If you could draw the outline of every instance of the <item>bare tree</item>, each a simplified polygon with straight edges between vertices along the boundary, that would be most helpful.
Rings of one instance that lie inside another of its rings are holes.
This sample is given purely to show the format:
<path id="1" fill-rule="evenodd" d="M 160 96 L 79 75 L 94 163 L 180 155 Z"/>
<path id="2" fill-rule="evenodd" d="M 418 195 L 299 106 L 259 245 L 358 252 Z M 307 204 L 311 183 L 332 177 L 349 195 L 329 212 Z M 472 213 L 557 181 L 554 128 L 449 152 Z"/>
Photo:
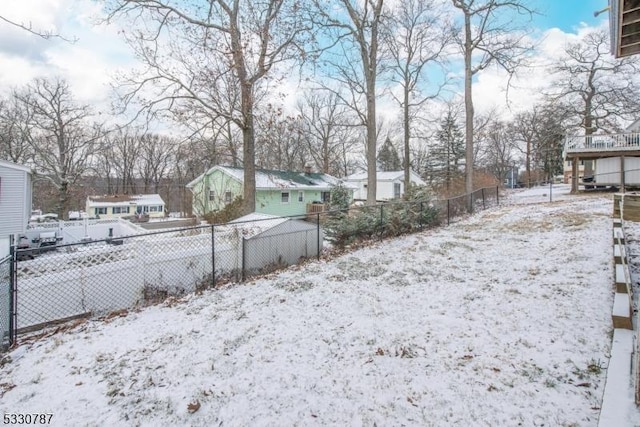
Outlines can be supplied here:
<path id="1" fill-rule="evenodd" d="M 243 140 L 244 191 L 244 212 L 255 211 L 255 124 L 254 115 L 255 97 L 258 83 L 273 72 L 277 64 L 303 59 L 305 54 L 299 43 L 307 31 L 298 3 L 281 0 L 197 0 L 193 2 L 178 3 L 162 0 L 114 0 L 115 5 L 109 19 L 131 18 L 130 24 L 137 30 L 127 38 L 139 57 L 148 67 L 148 73 L 140 78 L 132 78 L 125 99 L 125 103 L 140 97 L 150 85 L 158 89 L 155 96 L 143 102 L 148 111 L 164 109 L 171 112 L 177 105 L 198 105 L 215 118 L 222 116 L 231 121 L 242 130 Z M 220 98 L 218 89 L 232 83 L 238 90 L 240 95 L 237 104 L 229 108 L 228 97 Z"/>
<path id="2" fill-rule="evenodd" d="M 54 31 L 46 30 L 39 29 L 33 26 L 32 22 L 24 22 L 10 19 L 5 16 L 0 15 L 0 21 L 4 22 L 4 23 L 29 33 L 46 40 L 57 38 L 69 42 L 74 42 L 78 40 L 76 38 L 70 39 L 65 37 Z"/>
<path id="3" fill-rule="evenodd" d="M 163 179 L 167 178 L 170 167 L 170 163 L 174 160 L 175 151 L 178 145 L 177 141 L 165 136 L 161 136 L 152 134 L 145 134 L 139 137 L 140 155 L 137 159 L 137 165 L 138 173 L 143 183 L 143 193 L 158 193 L 160 184 Z"/>
<path id="4" fill-rule="evenodd" d="M 261 113 L 257 119 L 260 128 L 256 134 L 256 152 L 257 163 L 261 168 L 283 170 L 302 170 L 306 163 L 307 147 L 303 140 L 302 120 L 298 117 L 286 115 L 282 108 L 270 104 L 265 108 L 261 109 Z"/>
<path id="5" fill-rule="evenodd" d="M 24 163 L 32 158 L 32 151 L 29 142 L 30 129 L 29 124 L 30 120 L 29 115 L 29 110 L 13 96 L 7 99 L 0 99 L 0 158 L 8 160 L 17 163 Z"/>
<path id="6" fill-rule="evenodd" d="M 91 112 L 89 106 L 76 104 L 67 83 L 59 79 L 53 80 L 37 79 L 22 91 L 14 91 L 14 97 L 27 108 L 29 120 L 29 142 L 32 147 L 37 170 L 54 185 L 58 193 L 57 212 L 60 218 L 67 218 L 69 198 L 71 188 L 89 168 L 91 156 L 95 153 L 102 132 L 99 126 L 90 122 Z"/>
<path id="7" fill-rule="evenodd" d="M 483 153 L 482 158 L 484 168 L 501 182 L 505 179 L 514 162 L 515 147 L 511 133 L 511 129 L 506 122 L 495 118 L 495 116 L 487 122 L 482 132 L 478 135 L 481 149 Z"/>
<path id="8" fill-rule="evenodd" d="M 377 91 L 376 86 L 379 75 L 379 50 L 381 23 L 383 16 L 383 0 L 335 0 L 336 7 L 322 0 L 313 0 L 324 28 L 330 31 L 330 39 L 338 45 L 324 52 L 324 61 L 332 68 L 331 79 L 348 88 L 350 99 L 342 99 L 345 103 L 353 108 L 361 123 L 366 129 L 367 193 L 367 204 L 376 204 L 376 188 L 377 184 L 376 171 L 377 141 L 376 104 Z M 335 94 L 342 95 L 337 90 Z"/>
<path id="9" fill-rule="evenodd" d="M 533 11 L 524 0 L 452 0 L 453 6 L 462 13 L 463 18 L 461 35 L 456 38 L 464 58 L 465 127 L 465 188 L 467 193 L 471 193 L 473 189 L 474 126 L 474 108 L 472 96 L 472 80 L 474 75 L 494 64 L 505 70 L 512 75 L 520 64 L 524 53 L 529 49 L 525 40 L 525 33 L 515 26 L 518 24 L 518 15 L 526 15 L 530 17 Z M 472 210 L 470 197 L 468 209 Z"/>
<path id="10" fill-rule="evenodd" d="M 400 97 L 390 92 L 402 110 L 403 133 L 404 137 L 403 152 L 404 184 L 407 189 L 410 185 L 411 155 L 411 128 L 417 107 L 424 105 L 427 101 L 436 98 L 447 83 L 446 77 L 431 88 L 427 89 L 427 72 L 430 66 L 439 62 L 446 46 L 450 43 L 453 34 L 451 24 L 447 22 L 444 7 L 432 0 L 400 0 L 393 9 L 390 15 L 390 20 L 385 32 L 385 44 L 390 56 L 389 69 L 392 81 L 399 84 L 402 90 Z"/>
<path id="11" fill-rule="evenodd" d="M 613 130 L 617 127 L 616 119 L 635 120 L 640 109 L 640 100 L 637 76 L 640 63 L 637 57 L 628 57 L 616 60 L 610 53 L 608 33 L 602 29 L 588 33 L 580 42 L 567 44 L 563 56 L 554 67 L 555 74 L 559 77 L 549 94 L 552 101 L 562 101 L 567 107 L 571 126 L 584 129 L 585 135 L 590 135 L 600 129 Z"/>
<path id="12" fill-rule="evenodd" d="M 352 117 L 350 109 L 341 102 L 341 97 L 331 91 L 314 91 L 305 93 L 303 97 L 297 104 L 297 112 L 301 119 L 309 155 L 313 160 L 317 169 L 321 172 L 338 176 L 343 176 L 347 174 L 347 167 L 346 154 L 355 144 L 353 128 L 351 124 Z"/>

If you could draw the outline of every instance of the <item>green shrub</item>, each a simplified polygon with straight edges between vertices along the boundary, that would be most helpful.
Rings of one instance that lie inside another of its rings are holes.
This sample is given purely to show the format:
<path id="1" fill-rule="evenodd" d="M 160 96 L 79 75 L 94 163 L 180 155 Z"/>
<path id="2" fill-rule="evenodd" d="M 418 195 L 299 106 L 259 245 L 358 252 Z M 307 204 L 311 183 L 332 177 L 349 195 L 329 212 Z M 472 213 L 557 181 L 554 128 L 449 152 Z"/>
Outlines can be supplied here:
<path id="1" fill-rule="evenodd" d="M 330 195 L 330 202 L 329 204 L 330 210 L 341 210 L 348 209 L 350 204 L 351 195 L 351 191 L 341 184 L 338 184 L 332 188 Z"/>
<path id="2" fill-rule="evenodd" d="M 397 236 L 421 230 L 421 229 L 434 226 L 439 224 L 439 217 L 437 208 L 430 201 L 431 197 L 425 188 L 413 187 L 405 196 L 405 202 L 384 204 L 371 207 L 364 207 L 350 210 L 348 214 L 344 213 L 334 214 L 330 216 L 325 227 L 328 239 L 338 247 L 343 247 L 352 243 L 377 237 L 381 238 Z"/>
<path id="3" fill-rule="evenodd" d="M 243 199 L 241 196 L 237 196 L 233 201 L 225 206 L 222 210 L 213 212 L 207 212 L 202 218 L 210 224 L 217 224 L 226 223 L 242 216 L 242 211 Z"/>

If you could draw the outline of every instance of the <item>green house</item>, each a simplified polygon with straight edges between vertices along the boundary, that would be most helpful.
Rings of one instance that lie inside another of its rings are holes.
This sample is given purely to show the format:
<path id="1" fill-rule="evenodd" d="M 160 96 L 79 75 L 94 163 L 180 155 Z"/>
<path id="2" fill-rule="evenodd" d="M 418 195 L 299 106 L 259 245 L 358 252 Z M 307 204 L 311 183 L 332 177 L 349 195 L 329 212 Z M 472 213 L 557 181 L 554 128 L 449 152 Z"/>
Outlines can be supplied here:
<path id="1" fill-rule="evenodd" d="M 331 189 L 342 182 L 338 179 L 328 174 L 313 173 L 308 170 L 304 172 L 283 171 L 256 169 L 256 212 L 279 216 L 305 215 L 309 212 L 318 212 L 317 207 L 329 202 Z M 243 196 L 244 169 L 227 166 L 214 166 L 185 186 L 193 193 L 193 213 L 200 216 L 210 212 L 220 210 L 238 196 Z"/>

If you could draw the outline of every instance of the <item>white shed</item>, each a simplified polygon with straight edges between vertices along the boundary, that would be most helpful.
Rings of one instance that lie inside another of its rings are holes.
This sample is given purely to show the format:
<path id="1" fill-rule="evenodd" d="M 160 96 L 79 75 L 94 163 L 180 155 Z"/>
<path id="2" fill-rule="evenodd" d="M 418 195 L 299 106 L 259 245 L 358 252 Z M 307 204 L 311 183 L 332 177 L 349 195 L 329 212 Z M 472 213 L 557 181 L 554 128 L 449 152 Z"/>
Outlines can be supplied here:
<path id="1" fill-rule="evenodd" d="M 32 202 L 32 170 L 28 167 L 16 164 L 8 161 L 0 160 L 0 258 L 9 254 L 10 235 L 21 234 L 25 232 L 31 212 Z"/>
<path id="2" fill-rule="evenodd" d="M 253 213 L 232 221 L 229 225 L 239 230 L 243 238 L 242 252 L 243 268 L 247 275 L 268 271 L 280 267 L 296 264 L 300 258 L 315 257 L 322 250 L 323 238 L 323 230 L 317 224 L 295 219 L 279 217 L 267 214 Z"/>
<path id="3" fill-rule="evenodd" d="M 402 198 L 405 192 L 404 183 L 404 171 L 377 171 L 377 178 L 376 200 L 382 201 Z M 354 195 L 354 200 L 366 200 L 367 196 L 367 182 L 368 178 L 366 172 L 361 172 L 349 176 L 345 178 L 345 182 L 356 188 Z M 415 171 L 410 171 L 410 181 L 416 185 L 425 185 L 425 183 Z"/>

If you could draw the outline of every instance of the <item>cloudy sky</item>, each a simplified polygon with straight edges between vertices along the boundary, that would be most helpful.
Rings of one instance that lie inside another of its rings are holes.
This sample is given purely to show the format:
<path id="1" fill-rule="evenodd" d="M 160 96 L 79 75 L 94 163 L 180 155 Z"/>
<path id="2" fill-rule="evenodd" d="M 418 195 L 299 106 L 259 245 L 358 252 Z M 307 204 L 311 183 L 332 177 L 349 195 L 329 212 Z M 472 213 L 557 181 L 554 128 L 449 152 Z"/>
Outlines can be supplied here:
<path id="1" fill-rule="evenodd" d="M 107 105 L 110 91 L 109 87 L 113 74 L 119 71 L 127 71 L 137 66 L 128 48 L 120 38 L 116 27 L 99 23 L 100 3 L 94 0 L 1 0 L 0 5 L 0 16 L 39 30 L 56 32 L 73 43 L 56 38 L 45 40 L 0 20 L 0 94 L 7 93 L 11 88 L 25 84 L 35 77 L 44 76 L 61 76 L 69 81 L 77 99 L 82 102 Z M 534 37 L 539 44 L 536 66 L 521 73 L 520 78 L 514 80 L 510 90 L 508 108 L 515 111 L 523 109 L 535 102 L 536 87 L 545 83 L 549 73 L 545 64 L 560 51 L 567 41 L 577 39 L 592 27 L 607 25 L 607 13 L 594 18 L 593 12 L 607 6 L 607 0 L 537 0 L 530 3 L 542 13 L 534 18 Z M 506 74 L 493 69 L 488 69 L 479 75 L 474 88 L 474 94 L 477 111 L 485 111 L 495 105 L 506 111 L 504 88 L 507 80 Z"/>

